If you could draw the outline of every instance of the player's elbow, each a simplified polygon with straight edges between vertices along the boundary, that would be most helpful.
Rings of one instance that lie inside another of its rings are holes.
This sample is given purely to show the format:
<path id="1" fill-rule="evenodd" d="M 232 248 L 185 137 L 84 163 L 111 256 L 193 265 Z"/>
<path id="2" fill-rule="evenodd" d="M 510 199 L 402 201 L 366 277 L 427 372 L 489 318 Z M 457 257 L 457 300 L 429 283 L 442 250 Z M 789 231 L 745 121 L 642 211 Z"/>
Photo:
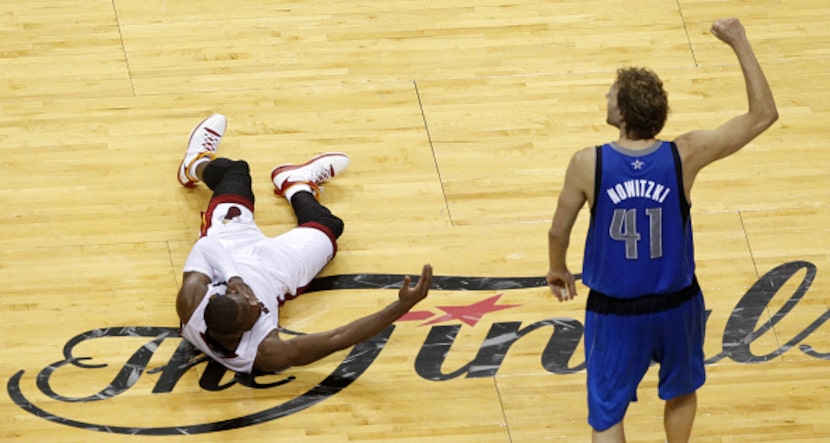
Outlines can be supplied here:
<path id="1" fill-rule="evenodd" d="M 774 105 L 767 111 L 766 116 L 766 121 L 767 127 L 769 127 L 773 125 L 779 118 L 779 114 L 777 109 Z"/>
<path id="2" fill-rule="evenodd" d="M 778 115 L 777 111 L 773 110 L 772 112 L 769 112 L 757 117 L 754 123 L 754 127 L 753 132 L 756 136 L 761 134 L 771 127 L 778 119 Z"/>
<path id="3" fill-rule="evenodd" d="M 548 238 L 549 244 L 553 246 L 564 247 L 568 247 L 570 239 L 570 232 L 557 227 L 551 227 L 548 232 Z"/>
<path id="4" fill-rule="evenodd" d="M 759 133 L 764 131 L 773 125 L 779 118 L 779 114 L 776 106 L 773 102 L 768 105 L 762 107 L 754 112 L 754 117 L 757 132 Z"/>

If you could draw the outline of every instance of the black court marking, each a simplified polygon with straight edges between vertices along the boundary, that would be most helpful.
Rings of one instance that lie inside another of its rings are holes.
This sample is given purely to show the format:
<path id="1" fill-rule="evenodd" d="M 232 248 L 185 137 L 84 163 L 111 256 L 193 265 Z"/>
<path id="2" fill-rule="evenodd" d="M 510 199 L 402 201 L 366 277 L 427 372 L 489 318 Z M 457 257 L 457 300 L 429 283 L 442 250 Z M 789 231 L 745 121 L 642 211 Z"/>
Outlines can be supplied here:
<path id="1" fill-rule="evenodd" d="M 431 290 L 440 290 L 457 291 L 461 290 L 480 291 L 496 290 L 495 291 L 544 287 L 548 285 L 545 277 L 480 277 L 458 276 L 433 276 Z M 314 280 L 305 292 L 311 292 L 344 289 L 399 289 L 403 283 L 406 274 L 345 274 L 318 278 Z M 417 284 L 418 276 L 411 276 L 413 284 Z M 581 274 L 574 274 L 577 280 L 581 278 Z"/>

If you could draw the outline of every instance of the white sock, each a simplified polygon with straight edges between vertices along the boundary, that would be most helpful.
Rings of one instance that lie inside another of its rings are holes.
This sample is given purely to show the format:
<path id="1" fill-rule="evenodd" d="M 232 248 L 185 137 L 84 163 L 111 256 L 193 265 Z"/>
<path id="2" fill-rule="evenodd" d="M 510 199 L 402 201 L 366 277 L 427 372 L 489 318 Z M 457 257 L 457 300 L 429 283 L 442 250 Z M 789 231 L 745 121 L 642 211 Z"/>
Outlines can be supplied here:
<path id="1" fill-rule="evenodd" d="M 199 178 L 196 174 L 197 168 L 200 164 L 204 163 L 209 162 L 213 159 L 211 158 L 206 156 L 197 159 L 192 162 L 188 171 L 189 175 L 194 178 Z"/>
<path id="2" fill-rule="evenodd" d="M 298 192 L 304 191 L 307 192 L 314 193 L 310 185 L 303 183 L 299 183 L 292 185 L 285 191 L 284 196 L 290 203 L 293 196 Z"/>

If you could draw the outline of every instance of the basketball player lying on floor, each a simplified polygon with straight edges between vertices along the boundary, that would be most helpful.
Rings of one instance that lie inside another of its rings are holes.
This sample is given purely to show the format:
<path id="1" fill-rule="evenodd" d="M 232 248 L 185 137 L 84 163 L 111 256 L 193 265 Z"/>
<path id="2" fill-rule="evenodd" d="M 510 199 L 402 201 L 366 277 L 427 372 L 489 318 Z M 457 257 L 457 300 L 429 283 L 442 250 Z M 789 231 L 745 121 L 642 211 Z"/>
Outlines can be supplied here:
<path id="1" fill-rule="evenodd" d="M 242 160 L 235 161 L 215 156 L 226 127 L 226 117 L 215 113 L 203 121 L 194 129 L 178 172 L 179 182 L 186 187 L 192 187 L 201 180 L 214 192 L 203 218 L 201 236 L 187 258 L 176 306 L 181 323 L 181 335 L 204 353 L 231 370 L 244 373 L 280 371 L 289 367 L 308 364 L 373 337 L 395 321 L 427 296 L 432 280 L 432 267 L 424 264 L 417 284 L 411 288 L 408 275 L 399 291 L 398 299 L 379 311 L 328 331 L 298 336 L 284 341 L 279 334 L 279 308 L 284 302 L 297 296 L 336 254 L 336 240 L 343 231 L 343 222 L 317 201 L 320 184 L 341 173 L 348 166 L 349 158 L 343 153 L 323 153 L 300 165 L 281 165 L 272 170 L 271 177 L 277 195 L 285 197 L 294 209 L 298 226 L 276 237 L 267 237 L 254 222 L 254 198 L 248 164 Z"/>

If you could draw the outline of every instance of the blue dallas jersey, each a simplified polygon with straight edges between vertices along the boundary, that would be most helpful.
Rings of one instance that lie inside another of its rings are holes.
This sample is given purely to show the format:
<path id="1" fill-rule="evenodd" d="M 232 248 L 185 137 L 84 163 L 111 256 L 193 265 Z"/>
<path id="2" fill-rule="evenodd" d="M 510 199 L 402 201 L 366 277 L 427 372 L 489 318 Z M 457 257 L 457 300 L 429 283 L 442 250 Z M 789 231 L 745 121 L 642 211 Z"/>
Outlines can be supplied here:
<path id="1" fill-rule="evenodd" d="M 684 190 L 680 157 L 673 142 L 658 142 L 644 150 L 633 151 L 613 143 L 597 147 L 597 160 L 594 198 L 591 210 L 591 221 L 585 247 L 582 281 L 591 289 L 612 297 L 627 298 L 670 293 L 684 288 L 693 283 L 695 267 L 690 213 Z"/>

